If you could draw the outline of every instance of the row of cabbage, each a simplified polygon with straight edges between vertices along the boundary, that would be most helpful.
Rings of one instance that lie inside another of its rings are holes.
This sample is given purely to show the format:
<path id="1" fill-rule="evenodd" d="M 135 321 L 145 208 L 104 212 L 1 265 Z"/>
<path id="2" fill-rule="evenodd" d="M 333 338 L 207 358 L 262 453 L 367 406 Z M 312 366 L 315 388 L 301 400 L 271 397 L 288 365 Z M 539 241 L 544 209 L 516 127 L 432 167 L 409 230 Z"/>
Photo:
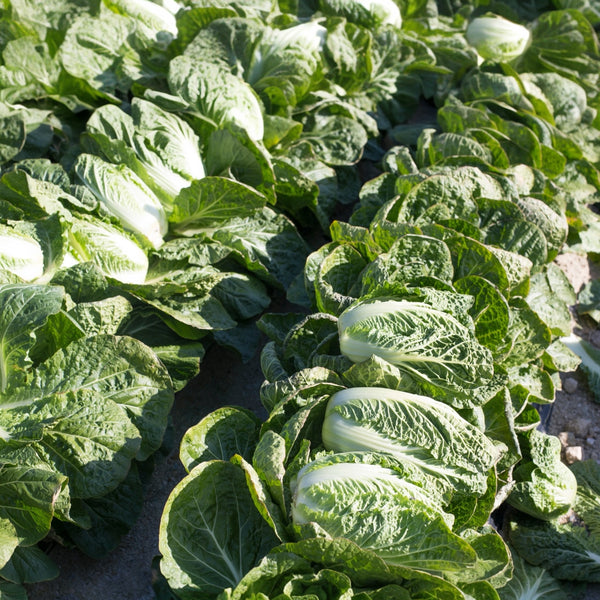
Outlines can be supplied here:
<path id="1" fill-rule="evenodd" d="M 288 298 L 304 311 L 263 315 L 258 325 L 270 339 L 260 355 L 265 380 L 260 393 L 267 419 L 233 406 L 217 409 L 185 434 L 179 454 L 188 474 L 173 491 L 165 507 L 160 532 L 161 569 L 175 598 L 208 598 L 565 598 L 576 582 L 600 582 L 599 554 L 600 468 L 591 460 L 568 467 L 561 462 L 559 440 L 545 433 L 540 413 L 553 402 L 560 372 L 575 370 L 584 354 L 588 370 L 594 371 L 591 345 L 572 341 L 570 307 L 578 300 L 567 279 L 552 261 L 565 247 L 597 255 L 598 219 L 590 207 L 597 199 L 597 43 L 593 8 L 526 14 L 527 7 L 492 7 L 528 25 L 527 29 L 496 21 L 505 43 L 509 31 L 517 36 L 514 47 L 481 46 L 477 8 L 439 4 L 419 19 L 403 21 L 403 32 L 420 32 L 436 56 L 429 78 L 420 72 L 423 94 L 438 104 L 432 123 L 400 123 L 387 128 L 387 150 L 367 145 L 367 156 L 380 156 L 383 173 L 365 182 L 348 222 L 334 220 L 329 229 L 331 241 L 308 255 L 302 279 L 289 288 Z M 594 282 L 584 289 L 586 316 L 598 317 Z M 470 51 L 468 41 L 480 48 L 482 60 L 479 65 L 458 60 Z"/>

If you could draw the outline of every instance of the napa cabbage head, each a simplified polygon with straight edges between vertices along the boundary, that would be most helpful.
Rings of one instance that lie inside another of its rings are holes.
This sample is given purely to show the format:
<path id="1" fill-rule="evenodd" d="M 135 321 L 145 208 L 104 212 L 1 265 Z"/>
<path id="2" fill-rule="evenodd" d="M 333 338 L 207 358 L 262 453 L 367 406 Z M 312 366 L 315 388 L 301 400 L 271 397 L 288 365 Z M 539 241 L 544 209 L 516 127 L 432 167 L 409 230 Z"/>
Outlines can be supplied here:
<path id="1" fill-rule="evenodd" d="M 456 410 L 446 404 L 427 397 L 402 391 L 378 387 L 352 387 L 335 393 L 329 398 L 322 428 L 322 441 L 326 449 L 338 452 L 359 451 L 369 451 L 389 454 L 405 464 L 410 463 L 450 484 L 454 489 L 471 494 L 483 494 L 487 488 L 488 474 L 500 457 L 500 451 L 482 431 L 461 417 Z"/>
<path id="2" fill-rule="evenodd" d="M 291 46 L 295 46 L 300 47 L 311 53 L 323 51 L 327 35 L 327 29 L 316 21 L 309 21 L 284 29 L 267 29 L 264 38 L 270 45 L 270 50 L 273 54 L 279 52 Z"/>
<path id="3" fill-rule="evenodd" d="M 71 253 L 80 263 L 90 261 L 97 265 L 104 275 L 111 277 L 121 282 L 139 284 L 145 281 L 148 268 L 148 258 L 143 249 L 133 240 L 116 226 L 97 220 L 92 220 L 75 219 L 72 223 L 68 234 Z"/>
<path id="4" fill-rule="evenodd" d="M 193 181 L 205 177 L 205 171 L 199 145 L 199 139 L 191 127 L 181 118 L 144 99 L 134 98 L 131 104 L 131 115 L 115 105 L 106 104 L 96 110 L 88 120 L 83 144 L 91 146 L 94 154 L 99 149 L 104 157 L 114 163 L 127 162 L 146 183 L 158 193 L 165 192 L 169 198 L 173 198 Z M 129 160 L 129 156 L 136 157 Z M 137 165 L 138 160 L 142 168 Z"/>
<path id="5" fill-rule="evenodd" d="M 363 549 L 372 551 L 387 563 L 439 573 L 464 571 L 476 562 L 477 556 L 470 544 L 451 531 L 454 517 L 443 510 L 427 487 L 404 478 L 394 469 L 381 464 L 361 462 L 360 454 L 343 454 L 323 455 L 301 468 L 292 484 L 292 520 L 300 536 L 304 530 L 312 537 L 311 527 L 315 527 L 333 538 L 347 538 Z"/>
<path id="6" fill-rule="evenodd" d="M 491 14 L 473 19 L 469 24 L 466 31 L 466 38 L 470 45 L 474 47 L 481 58 L 494 62 L 508 62 L 520 56 L 527 48 L 531 41 L 531 35 L 529 29 L 521 25 L 499 16 Z"/>
<path id="7" fill-rule="evenodd" d="M 299 71 L 304 70 L 315 71 L 328 34 L 326 28 L 316 21 L 309 21 L 283 29 L 267 27 L 263 30 L 261 38 L 254 50 L 251 62 L 244 78 L 253 86 L 271 69 L 276 70 L 280 62 L 284 60 L 292 61 L 296 64 Z M 295 55 L 301 55 L 300 61 Z"/>
<path id="8" fill-rule="evenodd" d="M 107 162 L 99 157 L 89 154 L 80 154 L 76 160 L 73 168 L 76 175 L 83 184 L 94 194 L 106 211 L 118 219 L 125 230 L 132 232 L 142 239 L 148 242 L 155 248 L 159 248 L 163 242 L 163 236 L 168 232 L 168 224 L 166 214 L 160 201 L 148 186 L 126 165 L 115 165 Z"/>
<path id="9" fill-rule="evenodd" d="M 366 499 L 362 507 L 375 510 L 384 503 L 393 499 L 412 500 L 421 504 L 422 510 L 432 517 L 442 515 L 447 525 L 452 526 L 454 519 L 453 515 L 445 513 L 428 491 L 403 477 L 393 469 L 378 464 L 353 462 L 351 455 L 346 456 L 347 462 L 339 460 L 335 455 L 308 463 L 299 472 L 292 485 L 293 491 L 292 517 L 294 523 L 298 525 L 314 522 L 318 523 L 333 536 L 344 535 L 343 513 L 351 506 L 352 501 L 362 497 Z M 334 514 L 339 510 L 339 515 Z"/>
<path id="10" fill-rule="evenodd" d="M 153 168 L 153 163 L 158 163 L 158 170 L 166 170 L 167 178 L 179 176 L 183 181 L 179 184 L 175 178 L 173 186 L 178 189 L 189 186 L 190 180 L 202 179 L 205 175 L 205 170 L 199 146 L 199 139 L 190 125 L 178 116 L 162 109 L 153 103 L 139 98 L 134 98 L 132 102 L 132 116 L 134 124 L 139 132 L 139 140 L 136 145 L 136 149 L 140 157 L 145 157 L 147 153 L 150 157 L 147 161 L 149 170 Z"/>
<path id="11" fill-rule="evenodd" d="M 42 248 L 37 240 L 6 225 L 0 224 L 0 271 L 5 271 L 17 276 L 21 279 L 27 282 L 32 281 L 42 276 L 44 269 L 44 254 Z"/>
<path id="12" fill-rule="evenodd" d="M 375 355 L 397 366 L 403 374 L 417 387 L 418 391 L 437 398 L 442 396 L 449 404 L 460 405 L 459 398 L 473 397 L 472 390 L 489 383 L 494 375 L 493 358 L 490 351 L 478 342 L 473 327 L 448 312 L 439 310 L 424 302 L 377 297 L 356 301 L 338 317 L 339 342 L 341 353 L 354 362 L 362 362 Z"/>

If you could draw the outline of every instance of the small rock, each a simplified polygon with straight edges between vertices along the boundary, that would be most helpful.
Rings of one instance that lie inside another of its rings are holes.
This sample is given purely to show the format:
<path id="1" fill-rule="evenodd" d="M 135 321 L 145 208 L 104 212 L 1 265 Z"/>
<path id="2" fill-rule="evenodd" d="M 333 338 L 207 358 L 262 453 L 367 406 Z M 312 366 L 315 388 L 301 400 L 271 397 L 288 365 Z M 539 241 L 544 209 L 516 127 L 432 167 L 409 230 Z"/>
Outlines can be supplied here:
<path id="1" fill-rule="evenodd" d="M 566 432 L 564 431 L 557 434 L 563 448 L 569 447 L 570 446 L 574 446 L 576 443 L 575 436 L 573 432 Z"/>
<path id="2" fill-rule="evenodd" d="M 578 461 L 583 461 L 583 448 L 580 446 L 570 446 L 565 449 L 565 459 L 568 464 L 572 464 Z"/>
<path id="3" fill-rule="evenodd" d="M 583 417 L 577 417 L 571 421 L 570 426 L 571 429 L 576 436 L 580 438 L 585 438 L 588 436 L 590 428 L 590 423 L 588 419 Z"/>
<path id="4" fill-rule="evenodd" d="M 594 446 L 595 444 L 595 439 L 591 437 L 588 437 L 586 441 L 586 443 L 590 446 Z"/>
<path id="5" fill-rule="evenodd" d="M 578 382 L 575 378 L 571 377 L 567 377 L 563 382 L 562 386 L 564 391 L 570 394 L 574 393 L 577 390 L 578 386 Z"/>

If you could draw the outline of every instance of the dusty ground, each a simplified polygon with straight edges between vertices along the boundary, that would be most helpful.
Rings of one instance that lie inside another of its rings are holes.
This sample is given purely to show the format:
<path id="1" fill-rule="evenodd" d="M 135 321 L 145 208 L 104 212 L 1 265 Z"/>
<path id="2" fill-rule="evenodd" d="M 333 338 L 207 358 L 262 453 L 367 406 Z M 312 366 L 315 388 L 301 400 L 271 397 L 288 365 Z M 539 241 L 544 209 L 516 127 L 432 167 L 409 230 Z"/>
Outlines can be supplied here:
<path id="1" fill-rule="evenodd" d="M 585 459 L 591 458 L 600 461 L 600 404 L 594 402 L 582 373 L 575 372 L 562 374 L 563 389 L 557 392 L 548 427 L 548 432 L 561 438 L 567 461 L 578 458 Z M 600 278 L 600 267 L 589 262 L 584 256 L 575 254 L 563 254 L 557 261 L 568 277 L 575 290 L 579 292 L 583 285 L 592 278 L 596 279 Z M 579 323 L 574 322 L 574 330 L 596 344 L 600 341 L 600 330 L 582 329 Z"/>
<path id="2" fill-rule="evenodd" d="M 29 600 L 154 600 L 154 594 L 151 585 L 152 572 L 151 563 L 158 550 L 158 526 L 163 507 L 170 491 L 186 474 L 178 461 L 178 447 L 182 434 L 209 412 L 225 404 L 243 405 L 256 411 L 263 419 L 265 415 L 258 403 L 258 391 L 263 379 L 257 355 L 249 364 L 243 364 L 234 354 L 214 347 L 203 361 L 201 374 L 177 398 L 173 413 L 174 433 L 174 446 L 170 454 L 159 462 L 147 491 L 142 516 L 117 549 L 107 559 L 96 561 L 85 557 L 75 550 L 56 547 L 50 553 L 61 569 L 61 575 L 53 581 L 29 586 Z M 563 374 L 563 390 L 558 392 L 549 420 L 548 431 L 564 440 L 570 454 L 600 460 L 600 405 L 592 401 L 584 379 L 579 373 Z M 559 261 L 577 292 L 591 277 L 598 278 L 600 273 L 580 255 L 561 256 Z M 586 600 L 600 600 L 600 584 L 589 588 Z"/>

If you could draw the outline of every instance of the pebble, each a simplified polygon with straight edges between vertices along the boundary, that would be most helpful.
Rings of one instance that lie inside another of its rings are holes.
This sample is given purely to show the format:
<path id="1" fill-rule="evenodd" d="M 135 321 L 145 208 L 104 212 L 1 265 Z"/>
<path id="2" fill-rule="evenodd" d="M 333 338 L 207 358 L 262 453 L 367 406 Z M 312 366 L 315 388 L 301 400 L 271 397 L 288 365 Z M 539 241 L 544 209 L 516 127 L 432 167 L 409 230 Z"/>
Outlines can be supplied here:
<path id="1" fill-rule="evenodd" d="M 578 382 L 575 378 L 571 377 L 566 377 L 562 385 L 564 391 L 570 394 L 574 393 L 577 390 L 578 386 Z"/>
<path id="2" fill-rule="evenodd" d="M 586 443 L 590 446 L 594 446 L 595 444 L 595 438 L 589 437 L 588 437 L 586 441 Z"/>
<path id="3" fill-rule="evenodd" d="M 573 446 L 565 448 L 565 460 L 568 464 L 572 464 L 579 461 L 583 461 L 583 448 L 580 446 Z"/>
<path id="4" fill-rule="evenodd" d="M 563 448 L 569 447 L 570 446 L 574 446 L 576 443 L 575 436 L 573 432 L 568 432 L 564 431 L 559 433 L 558 437 L 560 441 Z"/>

